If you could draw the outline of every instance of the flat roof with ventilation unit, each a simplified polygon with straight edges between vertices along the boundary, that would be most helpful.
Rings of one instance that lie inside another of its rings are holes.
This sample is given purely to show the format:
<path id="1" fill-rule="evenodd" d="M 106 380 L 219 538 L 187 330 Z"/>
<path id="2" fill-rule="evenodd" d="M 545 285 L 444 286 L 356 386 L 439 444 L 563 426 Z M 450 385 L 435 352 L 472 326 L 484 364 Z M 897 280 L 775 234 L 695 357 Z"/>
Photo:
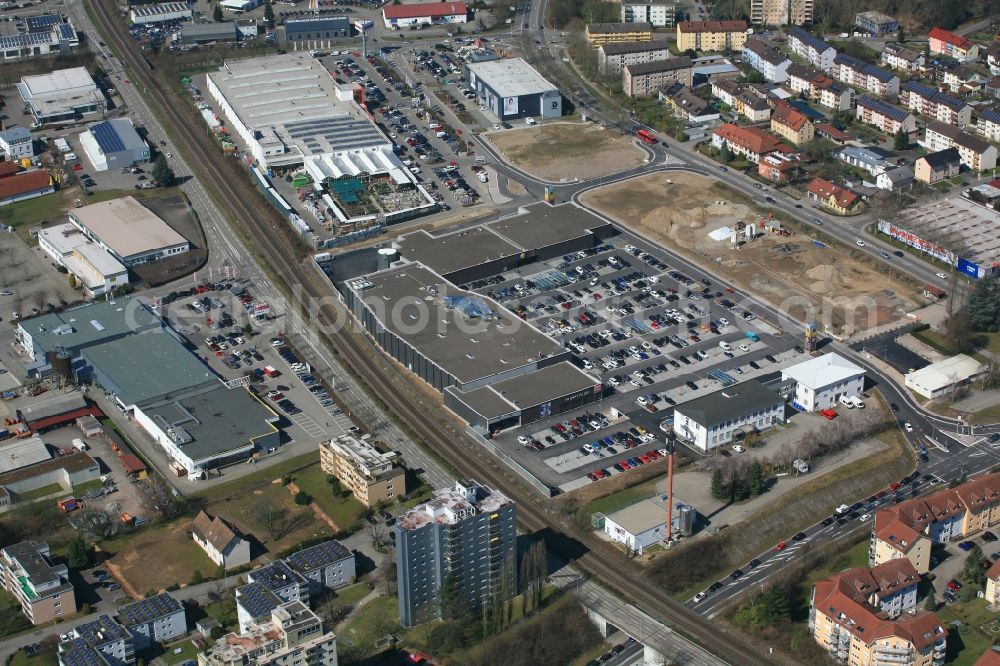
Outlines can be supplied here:
<path id="1" fill-rule="evenodd" d="M 358 283 L 352 280 L 347 286 L 387 331 L 402 339 L 418 353 L 463 385 L 484 378 L 514 370 L 567 353 L 558 343 L 530 324 L 516 317 L 493 300 L 481 295 L 461 290 L 447 282 L 442 276 L 421 265 L 413 264 L 370 274 L 366 279 L 369 286 L 364 289 L 351 288 Z M 492 316 L 481 316 L 481 312 L 491 312 Z"/>

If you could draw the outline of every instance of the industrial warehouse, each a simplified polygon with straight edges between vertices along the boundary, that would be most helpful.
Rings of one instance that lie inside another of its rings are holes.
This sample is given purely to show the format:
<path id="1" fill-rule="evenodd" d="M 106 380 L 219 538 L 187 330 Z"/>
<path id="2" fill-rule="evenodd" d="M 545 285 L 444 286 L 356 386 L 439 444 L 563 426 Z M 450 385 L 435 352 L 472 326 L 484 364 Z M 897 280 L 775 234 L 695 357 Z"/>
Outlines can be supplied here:
<path id="1" fill-rule="evenodd" d="M 521 57 L 477 62 L 470 62 L 465 65 L 465 76 L 473 90 L 483 99 L 489 110 L 501 120 L 531 117 L 558 118 L 562 116 L 562 96 L 558 89 L 544 78 Z"/>
<path id="2" fill-rule="evenodd" d="M 389 223 L 412 217 L 437 208 L 434 201 L 397 157 L 391 140 L 381 132 L 354 97 L 359 89 L 355 84 L 338 84 L 321 63 L 305 51 L 251 59 L 229 61 L 207 77 L 207 89 L 261 170 L 304 171 L 322 202 L 325 226 L 380 220 Z"/>
<path id="3" fill-rule="evenodd" d="M 381 254 L 393 260 L 379 269 L 336 284 L 359 320 L 388 354 L 444 394 L 445 405 L 485 433 L 520 425 L 588 404 L 601 396 L 602 383 L 570 363 L 571 352 L 548 334 L 517 317 L 494 300 L 457 285 L 593 247 L 613 232 L 610 224 L 570 203 L 559 206 L 539 203 L 521 209 L 513 216 L 434 236 L 422 230 L 402 236 Z"/>

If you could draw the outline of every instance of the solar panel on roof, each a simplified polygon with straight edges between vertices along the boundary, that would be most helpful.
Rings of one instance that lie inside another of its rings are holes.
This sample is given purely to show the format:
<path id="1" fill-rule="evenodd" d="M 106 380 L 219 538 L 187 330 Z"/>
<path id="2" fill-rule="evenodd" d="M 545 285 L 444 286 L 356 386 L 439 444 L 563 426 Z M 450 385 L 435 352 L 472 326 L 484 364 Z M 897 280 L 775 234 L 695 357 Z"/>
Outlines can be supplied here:
<path id="1" fill-rule="evenodd" d="M 269 613 L 277 606 L 279 601 L 275 595 L 269 590 L 257 583 L 252 583 L 239 588 L 238 601 L 251 616 L 255 617 L 261 617 Z"/>
<path id="2" fill-rule="evenodd" d="M 125 149 L 125 145 L 113 127 L 110 123 L 105 122 L 96 124 L 91 127 L 91 132 L 103 152 L 107 154 L 118 152 Z"/>

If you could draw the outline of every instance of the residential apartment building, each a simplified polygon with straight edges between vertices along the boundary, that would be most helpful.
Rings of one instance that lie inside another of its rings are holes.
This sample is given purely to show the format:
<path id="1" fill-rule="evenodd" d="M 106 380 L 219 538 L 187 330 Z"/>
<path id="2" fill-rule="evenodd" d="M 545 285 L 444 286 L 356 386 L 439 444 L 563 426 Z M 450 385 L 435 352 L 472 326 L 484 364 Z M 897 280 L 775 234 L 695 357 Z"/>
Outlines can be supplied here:
<path id="1" fill-rule="evenodd" d="M 100 664 L 104 666 L 130 666 L 136 662 L 135 655 L 136 647 L 132 633 L 109 616 L 102 614 L 94 620 L 77 626 L 68 633 L 68 640 L 61 641 L 58 646 L 58 657 L 60 666 L 78 666 L 82 664 Z"/>
<path id="2" fill-rule="evenodd" d="M 902 84 L 899 101 L 904 107 L 935 120 L 960 127 L 964 127 L 972 122 L 972 107 L 963 101 L 945 94 L 932 87 L 912 81 Z"/>
<path id="3" fill-rule="evenodd" d="M 884 65 L 893 69 L 908 72 L 915 72 L 923 70 L 925 63 L 925 57 L 923 53 L 914 51 L 896 42 L 887 42 L 884 47 L 880 57 L 880 62 Z"/>
<path id="4" fill-rule="evenodd" d="M 602 72 L 606 74 L 618 74 L 625 66 L 664 60 L 670 58 L 670 51 L 665 41 L 652 41 L 650 42 L 633 42 L 604 44 L 597 49 L 598 64 Z"/>
<path id="5" fill-rule="evenodd" d="M 827 651 L 834 660 L 852 665 L 873 664 L 894 664 L 900 666 L 943 666 L 947 644 L 947 631 L 934 613 L 915 613 L 919 575 L 907 561 L 888 563 L 868 569 L 863 567 L 848 570 L 816 581 L 810 600 L 809 628 L 814 640 Z"/>
<path id="6" fill-rule="evenodd" d="M 623 90 L 629 97 L 642 97 L 656 94 L 658 90 L 678 82 L 690 87 L 692 80 L 692 63 L 689 57 L 683 56 L 666 60 L 624 66 L 622 72 Z"/>
<path id="7" fill-rule="evenodd" d="M 785 401 L 782 397 L 756 380 L 748 380 L 688 401 L 676 406 L 673 431 L 678 438 L 705 452 L 727 444 L 738 434 L 765 430 L 784 422 Z"/>
<path id="8" fill-rule="evenodd" d="M 986 96 L 995 99 L 1000 99 L 1000 76 L 993 76 L 984 85 L 984 92 Z"/>
<path id="9" fill-rule="evenodd" d="M 877 512 L 873 521 L 869 561 L 875 565 L 894 559 L 907 558 L 920 574 L 930 570 L 930 553 L 932 545 L 970 537 L 997 524 L 1000 520 L 1000 473 L 992 473 L 968 481 L 954 488 L 941 490 L 928 496 L 908 500 Z"/>
<path id="10" fill-rule="evenodd" d="M 793 178 L 797 176 L 801 168 L 800 160 L 795 156 L 777 152 L 773 152 L 761 158 L 758 164 L 758 175 L 774 183 L 787 183 Z"/>
<path id="11" fill-rule="evenodd" d="M 348 434 L 319 443 L 321 468 L 324 472 L 337 478 L 344 487 L 350 490 L 355 498 L 370 508 L 382 502 L 391 502 L 405 494 L 405 470 L 395 464 L 398 455 L 393 451 L 383 453 L 373 446 L 370 434 L 360 438 Z"/>
<path id="12" fill-rule="evenodd" d="M 677 47 L 679 51 L 694 50 L 700 52 L 711 52 L 738 51 L 742 49 L 747 37 L 748 24 L 740 19 L 735 21 L 690 21 L 678 22 L 676 30 Z"/>
<path id="13" fill-rule="evenodd" d="M 909 135 L 914 134 L 917 130 L 916 119 L 911 113 L 887 103 L 870 97 L 863 94 L 856 99 L 855 117 L 865 123 L 871 125 L 888 134 L 896 134 L 901 129 Z"/>
<path id="14" fill-rule="evenodd" d="M 977 60 L 979 56 L 979 46 L 965 37 L 943 29 L 935 27 L 928 33 L 929 49 L 930 54 L 949 57 L 964 62 Z"/>
<path id="15" fill-rule="evenodd" d="M 899 21 L 892 17 L 877 11 L 866 11 L 857 13 L 855 19 L 855 26 L 877 37 L 895 33 L 899 31 Z"/>
<path id="16" fill-rule="evenodd" d="M 409 627 L 440 615 L 440 591 L 447 581 L 452 582 L 473 612 L 497 597 L 508 599 L 516 595 L 516 506 L 511 500 L 499 492 L 472 482 L 463 481 L 448 489 L 436 491 L 431 500 L 399 516 L 395 528 L 399 618 L 402 625 Z"/>
<path id="17" fill-rule="evenodd" d="M 815 177 L 807 186 L 806 193 L 808 198 L 817 201 L 830 210 L 839 214 L 844 215 L 854 212 L 861 205 L 861 200 L 858 195 L 821 178 Z"/>
<path id="18" fill-rule="evenodd" d="M 927 125 L 923 145 L 929 151 L 938 151 L 950 148 L 957 148 L 962 164 L 973 171 L 983 171 L 993 169 L 997 162 L 997 148 L 983 139 L 950 125 L 931 120 Z"/>
<path id="19" fill-rule="evenodd" d="M 986 81 L 976 70 L 969 66 L 965 65 L 957 65 L 949 68 L 940 73 L 940 77 L 943 84 L 952 92 L 964 94 L 969 94 L 977 92 L 984 88 Z"/>
<path id="20" fill-rule="evenodd" d="M 987 47 L 985 57 L 986 63 L 991 75 L 995 76 L 1000 75 L 1000 43 L 995 43 Z"/>
<path id="21" fill-rule="evenodd" d="M 787 78 L 787 69 L 793 63 L 788 57 L 773 47 L 762 41 L 751 37 L 746 40 L 742 49 L 741 53 L 745 63 L 762 74 L 766 80 L 775 83 L 784 83 Z"/>
<path id="22" fill-rule="evenodd" d="M 198 666 L 337 666 L 338 660 L 337 656 L 336 635 L 325 630 L 322 620 L 301 601 L 294 601 L 280 605 L 271 612 L 268 620 L 253 624 L 240 634 L 230 633 L 220 638 L 212 648 L 198 655 Z"/>
<path id="23" fill-rule="evenodd" d="M 719 120 L 721 114 L 709 102 L 694 94 L 690 88 L 680 83 L 676 83 L 660 91 L 659 100 L 671 108 L 672 112 L 677 116 L 692 124 L 701 124 Z"/>
<path id="24" fill-rule="evenodd" d="M 663 0 L 658 2 L 649 0 L 622 0 L 621 5 L 621 22 L 626 23 L 648 23 L 657 28 L 666 28 L 673 27 L 675 18 L 676 7 L 673 1 Z"/>
<path id="25" fill-rule="evenodd" d="M 902 166 L 896 166 L 885 171 L 877 175 L 875 183 L 878 188 L 884 190 L 893 192 L 912 188 L 914 177 L 913 173 L 908 167 Z"/>
<path id="26" fill-rule="evenodd" d="M 792 52 L 800 57 L 805 59 L 813 66 L 825 71 L 832 69 L 837 51 L 823 40 L 801 27 L 796 26 L 789 29 L 787 33 L 787 43 Z"/>
<path id="27" fill-rule="evenodd" d="M 161 593 L 132 603 L 120 608 L 117 613 L 119 621 L 132 635 L 135 649 L 141 651 L 155 643 L 164 643 L 171 642 L 187 633 L 188 629 L 184 607 L 180 602 L 168 593 Z"/>
<path id="28" fill-rule="evenodd" d="M 586 25 L 585 34 L 589 44 L 595 48 L 603 44 L 629 42 L 649 42 L 653 39 L 652 25 L 648 23 L 592 23 Z"/>
<path id="29" fill-rule="evenodd" d="M 957 148 L 948 148 L 921 156 L 914 161 L 914 175 L 916 180 L 926 183 L 931 184 L 957 176 L 960 172 L 961 160 Z"/>
<path id="30" fill-rule="evenodd" d="M 844 83 L 882 97 L 894 97 L 899 93 L 900 83 L 899 77 L 876 66 L 847 54 L 842 53 L 835 56 L 832 71 L 833 78 Z"/>
<path id="31" fill-rule="evenodd" d="M 814 137 L 814 125 L 807 117 L 786 102 L 780 102 L 775 105 L 774 111 L 771 116 L 771 131 L 786 140 L 798 145 L 811 141 Z"/>
<path id="32" fill-rule="evenodd" d="M 1000 142 L 1000 112 L 993 109 L 983 109 L 979 114 L 976 125 L 976 129 L 978 133 L 989 141 L 996 142 Z"/>
<path id="33" fill-rule="evenodd" d="M 990 606 L 995 606 L 1000 604 L 1000 562 L 994 562 L 991 567 L 987 571 L 987 580 L 984 595 L 985 599 Z M 997 662 L 1000 662 L 1000 654 L 996 658 Z"/>
<path id="34" fill-rule="evenodd" d="M 774 136 L 756 127 L 741 127 L 730 123 L 726 123 L 714 129 L 712 133 L 712 145 L 720 149 L 724 144 L 733 155 L 745 157 L 749 162 L 759 163 L 762 157 L 776 151 L 788 154 L 793 152 L 790 147 L 783 144 Z"/>
<path id="35" fill-rule="evenodd" d="M 751 22 L 756 25 L 772 26 L 791 25 L 801 25 L 813 22 L 814 0 L 751 0 Z"/>
<path id="36" fill-rule="evenodd" d="M 837 159 L 849 165 L 866 172 L 872 177 L 876 177 L 894 166 L 888 158 L 888 154 L 876 147 L 869 148 L 850 145 L 842 148 L 836 153 Z"/>
<path id="37" fill-rule="evenodd" d="M 47 542 L 25 541 L 7 547 L 0 551 L 0 566 L 6 591 L 17 599 L 24 614 L 32 624 L 38 625 L 57 620 L 76 613 L 74 586 L 69 580 L 69 571 L 65 564 L 56 565 L 50 560 L 49 548 Z"/>
<path id="38" fill-rule="evenodd" d="M 820 105 L 835 111 L 849 111 L 854 105 L 855 96 L 853 88 L 834 82 L 829 85 L 820 88 L 816 100 Z"/>
<path id="39" fill-rule="evenodd" d="M 812 67 L 794 63 L 787 68 L 787 82 L 792 91 L 817 102 L 821 105 L 836 111 L 850 110 L 853 106 L 854 96 L 853 89 L 836 82 L 828 75 Z"/>
<path id="40" fill-rule="evenodd" d="M 718 79 L 712 83 L 712 94 L 724 104 L 730 107 L 739 115 L 745 117 L 750 123 L 756 123 L 768 121 L 771 115 L 771 108 L 765 98 L 756 94 L 749 85 L 739 83 L 731 79 Z"/>

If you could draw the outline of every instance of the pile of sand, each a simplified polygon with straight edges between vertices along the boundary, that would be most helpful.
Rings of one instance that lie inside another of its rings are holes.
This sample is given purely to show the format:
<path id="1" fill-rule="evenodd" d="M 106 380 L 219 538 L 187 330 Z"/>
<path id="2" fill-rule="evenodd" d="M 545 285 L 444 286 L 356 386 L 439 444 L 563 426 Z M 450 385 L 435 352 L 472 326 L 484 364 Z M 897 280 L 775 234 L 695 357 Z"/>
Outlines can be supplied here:
<path id="1" fill-rule="evenodd" d="M 840 284 L 840 278 L 838 270 L 834 266 L 827 264 L 821 264 L 813 267 L 806 271 L 806 276 L 814 281 L 807 287 L 813 292 L 817 294 L 825 294 L 838 289 Z"/>

